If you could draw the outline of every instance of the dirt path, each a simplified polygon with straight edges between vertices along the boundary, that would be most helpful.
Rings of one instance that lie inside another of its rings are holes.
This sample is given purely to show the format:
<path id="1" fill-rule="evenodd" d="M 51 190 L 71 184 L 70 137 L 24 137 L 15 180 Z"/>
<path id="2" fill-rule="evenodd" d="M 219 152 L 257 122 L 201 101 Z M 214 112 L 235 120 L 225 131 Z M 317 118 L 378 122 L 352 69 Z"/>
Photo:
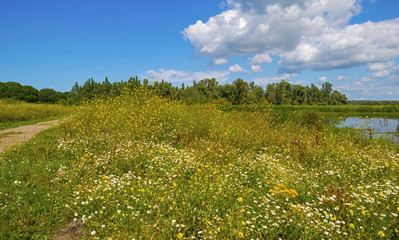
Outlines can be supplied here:
<path id="1" fill-rule="evenodd" d="M 28 140 L 33 137 L 40 132 L 49 128 L 57 125 L 61 123 L 63 120 L 51 120 L 53 121 L 41 122 L 36 124 L 24 126 L 19 127 L 10 129 L 0 130 L 0 155 L 5 149 L 9 147 L 20 143 Z"/>

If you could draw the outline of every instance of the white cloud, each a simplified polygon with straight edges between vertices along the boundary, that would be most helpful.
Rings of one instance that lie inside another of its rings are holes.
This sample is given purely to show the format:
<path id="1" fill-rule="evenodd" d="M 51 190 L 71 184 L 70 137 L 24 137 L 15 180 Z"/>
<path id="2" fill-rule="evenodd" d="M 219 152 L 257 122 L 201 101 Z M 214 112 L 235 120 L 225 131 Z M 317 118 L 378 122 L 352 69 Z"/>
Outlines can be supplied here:
<path id="1" fill-rule="evenodd" d="M 393 67 L 394 63 L 393 61 L 390 61 L 386 63 L 372 63 L 367 66 L 367 70 L 370 71 L 379 71 L 384 70 L 388 68 Z"/>
<path id="2" fill-rule="evenodd" d="M 324 83 L 325 82 L 327 81 L 327 77 L 323 76 L 324 77 L 320 77 L 319 80 Z"/>
<path id="3" fill-rule="evenodd" d="M 292 79 L 298 75 L 294 74 L 288 74 L 288 73 L 281 76 L 272 77 L 258 78 L 251 80 L 258 85 L 266 85 L 270 83 L 276 82 L 280 82 L 281 80 L 290 81 L 288 82 L 292 81 Z"/>
<path id="4" fill-rule="evenodd" d="M 252 65 L 251 68 L 251 72 L 254 73 L 259 72 L 263 72 L 263 70 L 260 65 Z"/>
<path id="5" fill-rule="evenodd" d="M 389 76 L 390 72 L 389 70 L 384 70 L 380 71 L 371 73 L 371 76 L 374 78 L 380 78 Z"/>
<path id="6" fill-rule="evenodd" d="M 223 58 L 219 58 L 215 59 L 213 63 L 215 64 L 213 65 L 223 65 L 227 63 L 229 61 L 227 59 Z"/>
<path id="7" fill-rule="evenodd" d="M 347 26 L 343 28 L 331 30 L 325 32 L 318 36 L 317 41 L 304 40 L 297 46 L 295 50 L 281 54 L 281 63 L 284 67 L 284 71 L 298 71 L 305 68 L 316 70 L 342 69 L 356 66 L 365 65 L 369 63 L 384 62 L 399 56 L 399 18 L 392 20 L 375 23 L 371 22 L 367 22 L 363 24 L 353 25 Z"/>
<path id="8" fill-rule="evenodd" d="M 334 89 L 336 89 L 340 92 L 345 94 L 351 100 L 397 100 L 399 95 L 399 87 L 392 84 L 385 85 L 378 83 L 371 82 L 365 81 L 355 81 L 352 85 L 340 86 L 334 86 Z"/>
<path id="9" fill-rule="evenodd" d="M 270 63 L 272 62 L 272 58 L 267 54 L 258 54 L 254 57 L 249 59 L 252 60 L 248 63 L 250 64 L 259 65 L 259 64 Z"/>
<path id="10" fill-rule="evenodd" d="M 342 76 L 338 76 L 337 79 L 339 81 L 349 80 L 348 79 L 348 77 L 346 76 L 340 75 Z"/>
<path id="11" fill-rule="evenodd" d="M 223 82 L 228 80 L 228 77 L 231 73 L 227 71 L 220 71 L 198 72 L 188 72 L 177 70 L 168 69 L 170 70 L 163 69 L 161 69 L 157 71 L 155 70 L 149 70 L 145 73 L 150 77 L 146 77 L 158 81 L 162 79 L 168 82 L 173 83 L 192 83 L 193 80 L 199 81 L 205 78 L 216 78 L 218 82 L 222 83 Z"/>
<path id="12" fill-rule="evenodd" d="M 280 56 L 281 72 L 298 72 L 304 69 L 320 70 L 341 69 L 357 66 L 385 62 L 399 56 L 399 19 L 350 25 L 349 20 L 355 15 L 359 13 L 361 8 L 359 0 L 243 0 L 227 0 L 228 9 L 204 22 L 199 21 L 183 30 L 184 37 L 189 40 L 194 49 L 194 53 L 198 56 L 212 59 L 225 58 L 237 55 L 246 55 L 255 54 L 256 56 L 252 58 L 250 64 L 260 64 L 267 63 L 269 54 Z M 369 66 L 370 70 L 374 68 L 377 66 Z"/>
<path id="13" fill-rule="evenodd" d="M 240 65 L 236 64 L 234 65 L 229 67 L 229 71 L 232 73 L 242 72 L 245 73 L 247 72 L 247 70 L 242 68 Z"/>

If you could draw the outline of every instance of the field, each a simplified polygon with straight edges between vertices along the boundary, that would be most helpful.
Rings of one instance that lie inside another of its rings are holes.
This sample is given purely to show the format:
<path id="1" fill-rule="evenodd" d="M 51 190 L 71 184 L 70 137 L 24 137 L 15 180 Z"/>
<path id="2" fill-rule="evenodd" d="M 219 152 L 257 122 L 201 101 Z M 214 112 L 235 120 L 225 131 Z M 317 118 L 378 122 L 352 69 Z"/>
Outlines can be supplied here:
<path id="1" fill-rule="evenodd" d="M 42 133 L 34 140 L 4 154 L 0 162 L 0 239 L 41 239 L 46 238 L 63 239 L 66 235 L 90 239 L 321 239 L 399 239 L 399 149 L 397 144 L 380 139 L 366 140 L 349 129 L 338 129 L 325 123 L 323 115 L 317 111 L 281 111 L 268 106 L 261 110 L 241 111 L 225 111 L 214 105 L 186 105 L 158 97 L 141 88 L 114 98 L 94 100 L 81 105 L 66 123 L 55 129 Z"/>
<path id="2" fill-rule="evenodd" d="M 23 125 L 27 125 L 43 121 L 56 119 L 67 115 L 73 111 L 73 107 L 61 105 L 51 104 L 34 104 L 15 101 L 8 101 L 0 99 L 0 130 L 19 126 Z"/>

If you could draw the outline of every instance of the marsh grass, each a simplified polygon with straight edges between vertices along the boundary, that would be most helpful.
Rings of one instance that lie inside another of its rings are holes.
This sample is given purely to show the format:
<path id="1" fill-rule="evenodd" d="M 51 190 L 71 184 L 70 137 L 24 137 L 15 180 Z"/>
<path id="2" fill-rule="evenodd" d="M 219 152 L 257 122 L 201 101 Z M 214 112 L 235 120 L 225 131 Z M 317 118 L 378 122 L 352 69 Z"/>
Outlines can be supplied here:
<path id="1" fill-rule="evenodd" d="M 0 187 L 0 202 L 1 220 L 6 223 L 0 227 L 0 236 L 14 239 L 52 237 L 62 223 L 66 226 L 72 221 L 83 222 L 84 238 L 93 239 L 271 239 L 327 239 L 398 238 L 399 186 L 398 146 L 388 141 L 382 142 L 362 138 L 349 129 L 338 129 L 326 124 L 322 116 L 316 112 L 285 112 L 272 109 L 249 111 L 222 111 L 215 105 L 186 105 L 160 98 L 141 88 L 114 98 L 94 100 L 80 106 L 75 115 L 55 130 L 48 131 L 26 145 L 6 153 L 1 161 L 1 176 L 6 185 Z M 39 197 L 32 196 L 34 190 Z"/>
<path id="2" fill-rule="evenodd" d="M 274 110 L 283 112 L 290 111 L 312 111 L 326 113 L 331 113 L 354 114 L 352 113 L 361 114 L 363 113 L 368 114 L 372 113 L 381 114 L 391 114 L 389 113 L 397 114 L 399 111 L 399 104 L 391 105 L 337 105 L 321 106 L 299 105 L 226 105 L 219 107 L 223 110 L 228 111 L 240 110 L 238 111 L 246 110 L 244 111 L 267 110 L 272 107 Z"/>

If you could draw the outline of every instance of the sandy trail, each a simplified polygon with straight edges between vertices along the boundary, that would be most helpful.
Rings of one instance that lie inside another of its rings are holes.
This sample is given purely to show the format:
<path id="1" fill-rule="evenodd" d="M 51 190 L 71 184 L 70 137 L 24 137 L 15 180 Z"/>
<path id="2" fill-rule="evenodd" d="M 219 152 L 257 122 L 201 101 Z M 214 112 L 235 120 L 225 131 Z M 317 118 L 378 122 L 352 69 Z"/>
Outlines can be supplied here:
<path id="1" fill-rule="evenodd" d="M 0 130 L 0 154 L 7 148 L 20 143 L 28 140 L 33 137 L 40 132 L 49 128 L 60 124 L 63 120 L 51 120 L 53 121 L 41 122 L 36 124 L 24 126 L 19 127 L 10 129 Z"/>

